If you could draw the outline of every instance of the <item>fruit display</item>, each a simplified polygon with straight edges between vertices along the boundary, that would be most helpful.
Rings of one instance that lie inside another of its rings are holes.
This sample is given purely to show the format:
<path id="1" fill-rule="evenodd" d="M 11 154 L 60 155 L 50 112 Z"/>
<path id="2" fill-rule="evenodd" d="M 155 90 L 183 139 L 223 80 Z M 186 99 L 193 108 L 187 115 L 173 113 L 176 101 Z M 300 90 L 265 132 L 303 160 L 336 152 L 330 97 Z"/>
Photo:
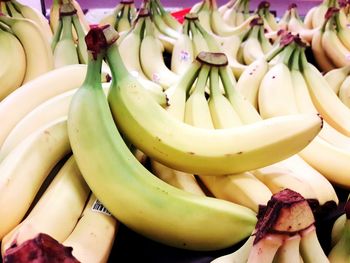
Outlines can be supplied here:
<path id="1" fill-rule="evenodd" d="M 53 0 L 47 18 L 24 1 L 0 0 L 0 150 L 0 262 L 138 262 L 141 257 L 145 262 L 282 263 L 291 262 L 320 263 L 350 263 L 350 30 L 350 2 L 342 0 L 324 0 L 306 11 L 300 2 L 292 3 L 276 16 L 274 2 L 262 1 L 254 7 L 250 0 L 228 0 L 224 3 L 214 0 L 200 0 L 176 17 L 168 9 L 164 0 L 143 0 L 139 5 L 133 0 L 119 0 L 97 23 L 91 24 L 77 0 Z"/>

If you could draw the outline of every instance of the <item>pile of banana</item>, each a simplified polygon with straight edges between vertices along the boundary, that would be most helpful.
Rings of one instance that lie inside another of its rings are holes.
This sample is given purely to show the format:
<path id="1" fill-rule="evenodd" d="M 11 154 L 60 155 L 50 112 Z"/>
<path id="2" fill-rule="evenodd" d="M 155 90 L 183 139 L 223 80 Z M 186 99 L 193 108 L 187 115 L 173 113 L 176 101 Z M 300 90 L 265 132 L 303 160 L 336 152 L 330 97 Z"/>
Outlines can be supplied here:
<path id="1" fill-rule="evenodd" d="M 250 0 L 230 0 L 220 7 L 215 0 L 203 0 L 195 4 L 180 24 L 166 9 L 159 0 L 144 0 L 139 7 L 131 0 L 122 0 L 96 25 L 90 26 L 77 0 L 53 0 L 49 20 L 36 10 L 15 0 L 0 1 L 0 51 L 2 59 L 0 70 L 0 232 L 1 255 L 5 263 L 11 258 L 11 248 L 20 246 L 42 234 L 47 234 L 64 246 L 72 249 L 72 254 L 79 262 L 107 262 L 113 250 L 120 224 L 149 239 L 167 246 L 193 251 L 216 252 L 209 261 L 217 263 L 350 262 L 350 201 L 344 199 L 344 193 L 350 197 L 350 78 L 349 1 L 326 0 L 309 10 L 303 19 L 296 4 L 291 4 L 278 20 L 273 14 L 273 5 L 263 0 L 255 10 L 250 10 Z M 335 214 L 327 248 L 319 236 L 318 221 L 320 212 Z"/>

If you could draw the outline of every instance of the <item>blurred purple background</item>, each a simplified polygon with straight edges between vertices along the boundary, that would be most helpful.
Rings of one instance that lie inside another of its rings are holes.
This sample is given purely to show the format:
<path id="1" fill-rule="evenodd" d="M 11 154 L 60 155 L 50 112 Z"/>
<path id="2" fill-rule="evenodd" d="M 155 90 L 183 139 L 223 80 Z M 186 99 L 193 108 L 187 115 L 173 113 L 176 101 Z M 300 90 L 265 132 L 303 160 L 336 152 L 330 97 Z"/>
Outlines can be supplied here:
<path id="1" fill-rule="evenodd" d="M 297 3 L 300 15 L 304 15 L 307 10 L 321 2 L 320 0 L 303 0 L 299 1 L 281 0 L 270 0 L 271 6 L 271 10 L 276 11 L 278 16 L 281 16 L 291 3 Z M 118 4 L 121 0 L 78 0 L 83 9 L 107 8 L 111 8 Z M 200 0 L 181 1 L 175 0 L 161 0 L 162 4 L 166 7 L 177 8 L 182 8 L 191 7 L 195 3 Z M 257 1 L 258 0 L 251 0 L 250 4 L 251 10 L 254 10 L 261 0 Z M 45 0 L 45 5 L 47 10 L 51 6 L 52 0 Z M 218 5 L 221 5 L 227 2 L 227 0 L 217 0 Z M 27 2 L 28 4 L 31 2 L 37 2 L 41 0 L 22 0 L 22 2 Z M 142 1 L 140 0 L 135 0 L 136 5 L 139 6 Z"/>

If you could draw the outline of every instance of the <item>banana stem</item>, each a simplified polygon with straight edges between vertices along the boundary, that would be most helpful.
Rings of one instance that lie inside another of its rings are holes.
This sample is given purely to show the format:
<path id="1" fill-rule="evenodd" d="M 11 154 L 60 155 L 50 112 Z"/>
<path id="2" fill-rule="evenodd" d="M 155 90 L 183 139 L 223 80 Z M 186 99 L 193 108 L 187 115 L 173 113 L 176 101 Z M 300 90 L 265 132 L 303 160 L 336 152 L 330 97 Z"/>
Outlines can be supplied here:
<path id="1" fill-rule="evenodd" d="M 300 59 L 300 53 L 302 52 L 301 47 L 297 47 L 294 51 L 292 55 L 290 66 L 290 69 L 293 70 L 299 71 L 300 69 L 299 63 Z"/>
<path id="2" fill-rule="evenodd" d="M 279 61 L 283 63 L 289 67 L 290 63 L 291 57 L 296 48 L 296 45 L 293 43 L 292 43 L 287 46 L 286 47 L 281 54 L 281 56 L 279 60 Z"/>
<path id="3" fill-rule="evenodd" d="M 197 78 L 202 64 L 196 60 L 195 59 L 186 71 L 180 78 L 179 82 L 176 84 L 176 88 L 183 89 L 185 90 L 187 94 L 188 94 L 193 84 Z"/>
<path id="4" fill-rule="evenodd" d="M 60 39 L 60 38 L 62 31 L 63 26 L 61 18 L 58 22 L 58 24 L 52 40 L 51 43 L 51 47 L 52 53 L 55 49 L 57 44 Z"/>
<path id="5" fill-rule="evenodd" d="M 61 40 L 62 39 L 69 39 L 73 40 L 72 29 L 72 17 L 70 16 L 61 16 L 62 24 Z"/>
<path id="6" fill-rule="evenodd" d="M 83 85 L 84 86 L 91 88 L 102 88 L 101 83 L 101 73 L 102 61 L 105 56 L 105 51 L 102 51 L 98 54 L 93 56 L 91 52 L 89 52 L 88 57 L 89 55 L 87 70 L 86 78 L 85 79 Z"/>
<path id="7" fill-rule="evenodd" d="M 193 93 L 202 94 L 206 93 L 205 92 L 205 90 L 208 80 L 209 74 L 211 67 L 205 64 L 202 64 L 195 87 Z"/>
<path id="8" fill-rule="evenodd" d="M 306 57 L 305 52 L 300 52 L 300 57 L 299 55 L 300 59 L 299 63 L 300 71 L 303 72 L 308 66 L 308 62 Z"/>
<path id="9" fill-rule="evenodd" d="M 209 49 L 212 52 L 220 52 L 221 50 L 218 44 L 212 35 L 211 35 L 204 29 L 200 23 L 199 19 L 193 21 L 197 29 L 202 35 L 206 41 Z"/>
<path id="10" fill-rule="evenodd" d="M 117 45 L 116 42 L 108 47 L 107 52 L 106 58 L 110 68 L 112 76 L 112 87 L 114 82 L 119 81 L 129 76 L 130 74 L 124 64 Z"/>
<path id="11" fill-rule="evenodd" d="M 182 31 L 183 34 L 189 35 L 189 22 L 186 18 L 183 24 Z"/>
<path id="12" fill-rule="evenodd" d="M 150 17 L 146 17 L 145 20 L 145 36 L 154 36 L 155 32 L 154 31 L 154 25 Z"/>
<path id="13" fill-rule="evenodd" d="M 210 97 L 212 97 L 219 96 L 221 93 L 219 85 L 220 78 L 219 77 L 219 68 L 215 66 L 212 66 L 210 72 L 210 87 L 209 85 L 210 91 Z"/>
<path id="14" fill-rule="evenodd" d="M 232 82 L 228 71 L 227 72 L 228 67 L 227 66 L 223 67 L 220 67 L 219 70 L 219 74 L 221 78 L 221 82 L 222 81 L 225 93 L 225 95 L 230 102 L 233 103 L 235 94 L 234 95 L 235 91 L 234 89 L 235 83 Z"/>

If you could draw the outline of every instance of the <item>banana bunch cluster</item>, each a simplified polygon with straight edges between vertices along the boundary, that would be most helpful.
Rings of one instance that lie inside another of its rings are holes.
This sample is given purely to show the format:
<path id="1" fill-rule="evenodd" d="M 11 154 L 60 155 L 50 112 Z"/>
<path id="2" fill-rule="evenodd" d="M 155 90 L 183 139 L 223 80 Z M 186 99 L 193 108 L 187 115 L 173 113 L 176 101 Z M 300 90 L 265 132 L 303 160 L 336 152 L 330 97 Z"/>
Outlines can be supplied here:
<path id="1" fill-rule="evenodd" d="M 305 198 L 299 194 L 288 189 L 285 189 L 272 196 L 267 205 L 260 213 L 254 232 L 240 248 L 232 253 L 215 259 L 211 263 L 228 263 L 232 262 L 257 263 L 288 262 L 320 262 L 329 263 L 327 256 L 321 246 L 316 233 L 315 220 L 312 210 Z M 348 262 L 346 261 L 330 261 L 333 262 Z M 346 253 L 346 247 L 341 250 Z"/>
<path id="2" fill-rule="evenodd" d="M 162 94 L 158 93 L 167 88 L 177 81 L 178 75 L 169 69 L 166 64 L 163 55 L 165 51 L 164 45 L 158 37 L 157 28 L 151 17 L 151 13 L 146 9 L 141 9 L 139 12 L 132 29 L 123 36 L 118 45 L 121 52 L 122 59 L 126 66 L 129 72 L 140 79 L 145 85 L 147 87 L 162 97 Z"/>
<path id="3" fill-rule="evenodd" d="M 118 222 L 114 217 L 106 214 L 106 210 L 93 195 L 83 178 L 76 164 L 74 157 L 70 157 L 71 151 L 67 130 L 67 117 L 70 101 L 77 88 L 82 85 L 87 73 L 87 66 L 75 64 L 56 69 L 44 74 L 21 86 L 5 98 L 0 104 L 0 116 L 2 128 L 0 138 L 0 203 L 2 207 L 0 211 L 1 223 L 0 230 L 1 250 L 3 256 L 14 241 L 18 245 L 40 233 L 46 233 L 67 246 L 73 247 L 75 257 L 84 262 L 107 262 L 117 230 Z"/>
<path id="4" fill-rule="evenodd" d="M 338 68 L 331 70 L 324 75 L 325 78 L 334 92 L 338 95 L 339 99 L 348 107 L 350 107 L 350 100 L 349 102 L 350 94 L 349 88 L 350 78 L 349 76 L 350 72 L 350 66 L 343 66 L 345 67 Z"/>
<path id="5" fill-rule="evenodd" d="M 102 25 L 108 24 L 113 26 L 118 32 L 128 31 L 132 27 L 132 23 L 136 16 L 137 11 L 133 0 L 129 0 L 125 1 L 122 1 L 116 5 L 116 6 L 112 11 L 111 13 L 102 18 L 99 24 Z"/>
<path id="6" fill-rule="evenodd" d="M 266 66 L 266 62 L 256 62 L 251 65 L 251 69 L 238 80 L 237 87 L 242 93 L 256 108 L 264 119 L 284 115 L 309 112 L 320 113 L 324 119 L 323 128 L 317 137 L 306 147 L 299 154 L 305 161 L 324 175 L 329 180 L 333 183 L 349 189 L 349 176 L 344 171 L 349 153 L 350 145 L 347 119 L 350 113 L 349 109 L 341 101 L 326 80 L 314 65 L 307 62 L 303 45 L 299 37 L 295 36 L 287 41 L 282 42 L 281 49 L 282 51 L 277 62 Z M 324 163 L 325 158 L 334 158 L 334 167 L 328 169 Z"/>
<path id="7" fill-rule="evenodd" d="M 67 4 L 69 3 L 73 5 L 85 33 L 89 31 L 90 27 L 89 23 L 86 18 L 84 13 L 78 1 L 74 0 L 53 0 L 50 9 L 49 24 L 51 28 L 51 32 L 52 31 L 54 35 L 59 27 L 60 15 L 60 9 L 62 4 Z M 77 33 L 76 33 L 74 28 L 72 28 L 74 38 L 77 39 Z"/>
<path id="8" fill-rule="evenodd" d="M 51 44 L 51 48 L 53 53 L 54 59 L 54 64 L 55 68 L 63 67 L 64 66 L 74 64 L 87 64 L 87 49 L 85 41 L 85 33 L 83 28 L 81 24 L 75 8 L 72 3 L 68 2 L 61 5 L 59 11 L 60 18 L 55 32 Z M 74 37 L 72 32 L 76 32 L 77 39 Z"/>
<path id="9" fill-rule="evenodd" d="M 281 27 L 280 23 L 276 21 L 276 20 L 275 16 L 271 13 L 270 8 L 270 2 L 266 1 L 261 1 L 258 6 L 255 12 L 260 17 L 263 19 L 264 25 L 265 28 L 267 32 L 271 32 L 278 31 Z"/>
<path id="10" fill-rule="evenodd" d="M 230 0 L 219 8 L 219 12 L 226 23 L 231 26 L 237 26 L 243 23 L 250 15 L 250 1 L 248 0 Z"/>
<path id="11" fill-rule="evenodd" d="M 344 214 L 338 217 L 334 223 L 332 230 L 331 237 L 332 248 L 328 256 L 330 263 L 344 262 L 348 262 L 350 259 L 350 254 L 349 250 L 350 242 L 350 196 L 349 196 L 344 208 Z"/>
<path id="12" fill-rule="evenodd" d="M 304 22 L 300 17 L 298 12 L 297 5 L 293 2 L 288 8 L 279 22 L 280 28 L 288 31 L 294 34 L 299 34 L 301 38 L 305 41 L 309 43 L 311 43 L 312 39 L 314 35 L 319 29 L 318 27 L 316 28 L 311 29 L 307 27 L 308 26 L 304 24 Z"/>
<path id="13" fill-rule="evenodd" d="M 313 53 L 316 61 L 320 68 L 324 71 L 328 71 L 332 69 L 342 67 L 349 64 L 350 48 L 350 30 L 347 26 L 346 18 L 344 21 L 338 8 L 328 8 L 323 25 L 315 34 L 312 40 L 311 44 Z"/>
<path id="14" fill-rule="evenodd" d="M 324 23 L 325 19 L 325 15 L 328 9 L 332 7 L 338 7 L 338 5 L 339 5 L 337 0 L 323 0 L 320 4 L 313 7 L 308 10 L 305 16 L 304 21 L 305 26 L 310 29 L 322 27 Z"/>
<path id="15" fill-rule="evenodd" d="M 53 69 L 54 68 L 53 57 L 48 39 L 46 38 L 42 29 L 32 20 L 25 18 L 10 17 L 10 16 L 4 14 L 0 14 L 0 44 L 1 60 L 2 62 L 0 66 L 1 70 L 0 77 L 0 101 L 23 84 Z M 5 2 L 0 3 L 5 4 Z"/>

